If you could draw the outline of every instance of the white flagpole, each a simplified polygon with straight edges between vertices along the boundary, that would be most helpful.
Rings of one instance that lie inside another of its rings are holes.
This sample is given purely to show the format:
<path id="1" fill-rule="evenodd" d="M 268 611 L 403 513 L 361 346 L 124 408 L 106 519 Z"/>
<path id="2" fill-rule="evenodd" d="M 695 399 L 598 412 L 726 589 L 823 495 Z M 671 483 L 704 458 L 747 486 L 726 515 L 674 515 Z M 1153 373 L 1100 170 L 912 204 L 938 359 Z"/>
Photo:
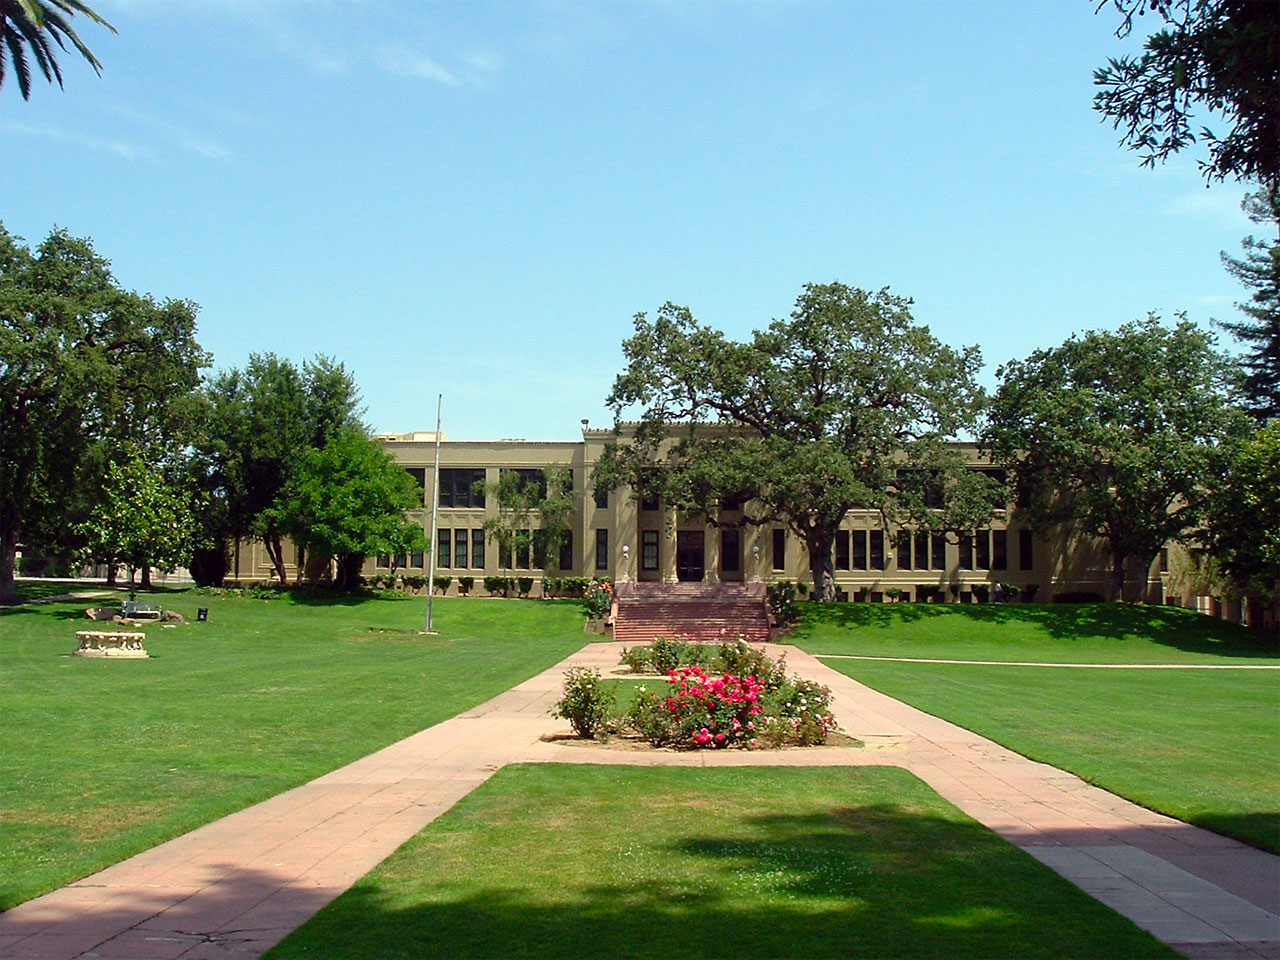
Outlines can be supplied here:
<path id="1" fill-rule="evenodd" d="M 433 498 L 431 520 L 431 533 L 428 587 L 428 600 L 425 627 L 425 632 L 429 634 L 434 633 L 432 616 L 436 566 L 438 535 L 437 523 L 439 500 L 439 473 L 442 394 L 438 394 L 437 422 L 435 436 L 435 449 L 433 475 Z"/>

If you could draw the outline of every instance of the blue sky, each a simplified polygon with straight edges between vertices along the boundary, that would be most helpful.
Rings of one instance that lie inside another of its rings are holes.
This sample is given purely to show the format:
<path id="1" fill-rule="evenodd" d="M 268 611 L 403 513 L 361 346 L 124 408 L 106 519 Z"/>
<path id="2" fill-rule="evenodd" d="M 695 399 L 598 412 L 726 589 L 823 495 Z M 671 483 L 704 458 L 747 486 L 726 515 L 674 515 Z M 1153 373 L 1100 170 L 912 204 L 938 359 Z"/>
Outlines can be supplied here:
<path id="1" fill-rule="evenodd" d="M 1242 292 L 1219 263 L 1252 228 L 1239 209 L 1242 185 L 1205 185 L 1192 154 L 1148 171 L 1091 108 L 1092 70 L 1141 39 L 1117 40 L 1115 13 L 1092 2 L 804 2 L 300 0 L 95 0 L 118 34 L 84 22 L 80 33 L 104 65 L 101 79 L 73 54 L 62 57 L 67 88 L 39 85 L 24 103 L 11 80 L 0 94 L 0 146 L 11 174 L 0 186 L 0 220 L 34 246 L 55 226 L 92 238 L 124 287 L 201 304 L 199 339 L 221 368 L 243 365 L 251 352 L 273 351 L 298 361 L 326 352 L 355 372 L 375 431 L 431 428 L 437 391 L 444 394 L 446 432 L 454 439 L 574 439 L 585 416 L 597 427 L 612 422 L 604 405 L 634 314 L 674 300 L 737 339 L 789 312 L 804 282 L 838 281 L 915 298 L 914 316 L 947 343 L 981 345 L 989 387 L 999 364 L 1087 329 L 1112 328 L 1152 311 L 1229 319 Z"/>

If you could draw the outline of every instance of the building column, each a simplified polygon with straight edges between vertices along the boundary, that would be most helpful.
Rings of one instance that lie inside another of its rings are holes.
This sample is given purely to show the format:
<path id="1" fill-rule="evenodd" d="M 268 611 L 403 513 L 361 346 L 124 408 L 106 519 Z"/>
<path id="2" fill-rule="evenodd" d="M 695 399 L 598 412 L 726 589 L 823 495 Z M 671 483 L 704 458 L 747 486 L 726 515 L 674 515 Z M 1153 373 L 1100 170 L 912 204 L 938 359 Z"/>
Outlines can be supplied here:
<path id="1" fill-rule="evenodd" d="M 714 583 L 720 581 L 721 563 L 721 544 L 719 528 L 708 523 L 704 525 L 704 582 Z"/>
<path id="2" fill-rule="evenodd" d="M 672 508 L 664 506 L 662 511 L 663 515 L 659 564 L 662 581 L 666 583 L 674 583 L 678 581 L 677 570 L 677 537 L 678 519 L 676 513 Z"/>
<path id="3" fill-rule="evenodd" d="M 638 521 L 638 506 L 630 487 L 623 487 L 611 492 L 613 526 L 610 535 L 610 565 L 614 579 L 620 581 L 638 579 L 639 552 Z M 597 519 L 602 515 L 597 511 Z"/>
<path id="4" fill-rule="evenodd" d="M 768 543 L 764 535 L 766 530 L 772 529 L 753 524 L 744 527 L 743 550 L 743 565 L 745 579 L 749 582 L 757 582 L 765 580 L 765 566 L 770 563 Z"/>

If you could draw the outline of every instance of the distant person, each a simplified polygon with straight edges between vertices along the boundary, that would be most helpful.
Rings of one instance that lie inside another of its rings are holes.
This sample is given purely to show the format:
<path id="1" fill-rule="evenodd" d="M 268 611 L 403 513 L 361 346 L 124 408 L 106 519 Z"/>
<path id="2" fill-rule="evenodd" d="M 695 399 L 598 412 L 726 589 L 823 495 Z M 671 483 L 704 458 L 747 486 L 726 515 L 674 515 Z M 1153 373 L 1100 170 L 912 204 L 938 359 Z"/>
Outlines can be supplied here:
<path id="1" fill-rule="evenodd" d="M 1002 582 L 998 580 L 994 582 L 993 595 L 993 603 L 1005 603 L 1005 591 Z"/>

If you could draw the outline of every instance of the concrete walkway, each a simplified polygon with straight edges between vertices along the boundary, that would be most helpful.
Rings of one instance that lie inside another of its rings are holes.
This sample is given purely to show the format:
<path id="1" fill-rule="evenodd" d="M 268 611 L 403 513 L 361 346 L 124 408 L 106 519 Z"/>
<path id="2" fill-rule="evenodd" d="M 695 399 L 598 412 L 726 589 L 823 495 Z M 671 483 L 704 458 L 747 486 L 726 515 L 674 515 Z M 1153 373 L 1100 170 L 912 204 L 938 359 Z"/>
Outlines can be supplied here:
<path id="1" fill-rule="evenodd" d="M 786 648 L 790 669 L 832 687 L 834 712 L 845 730 L 866 742 L 866 749 L 760 752 L 625 752 L 539 740 L 565 726 L 546 715 L 558 694 L 562 673 L 570 665 L 595 666 L 607 675 L 617 670 L 620 644 L 596 643 L 489 702 L 311 782 L 192 832 L 0 916 L 0 957 L 16 960 L 91 958 L 217 960 L 258 957 L 500 767 L 511 762 L 569 762 L 694 765 L 894 765 L 908 768 L 955 805 L 1195 960 L 1280 957 L 1280 858 L 1134 806 L 1055 768 L 1027 760 L 998 745 L 862 686 L 794 648 Z"/>

